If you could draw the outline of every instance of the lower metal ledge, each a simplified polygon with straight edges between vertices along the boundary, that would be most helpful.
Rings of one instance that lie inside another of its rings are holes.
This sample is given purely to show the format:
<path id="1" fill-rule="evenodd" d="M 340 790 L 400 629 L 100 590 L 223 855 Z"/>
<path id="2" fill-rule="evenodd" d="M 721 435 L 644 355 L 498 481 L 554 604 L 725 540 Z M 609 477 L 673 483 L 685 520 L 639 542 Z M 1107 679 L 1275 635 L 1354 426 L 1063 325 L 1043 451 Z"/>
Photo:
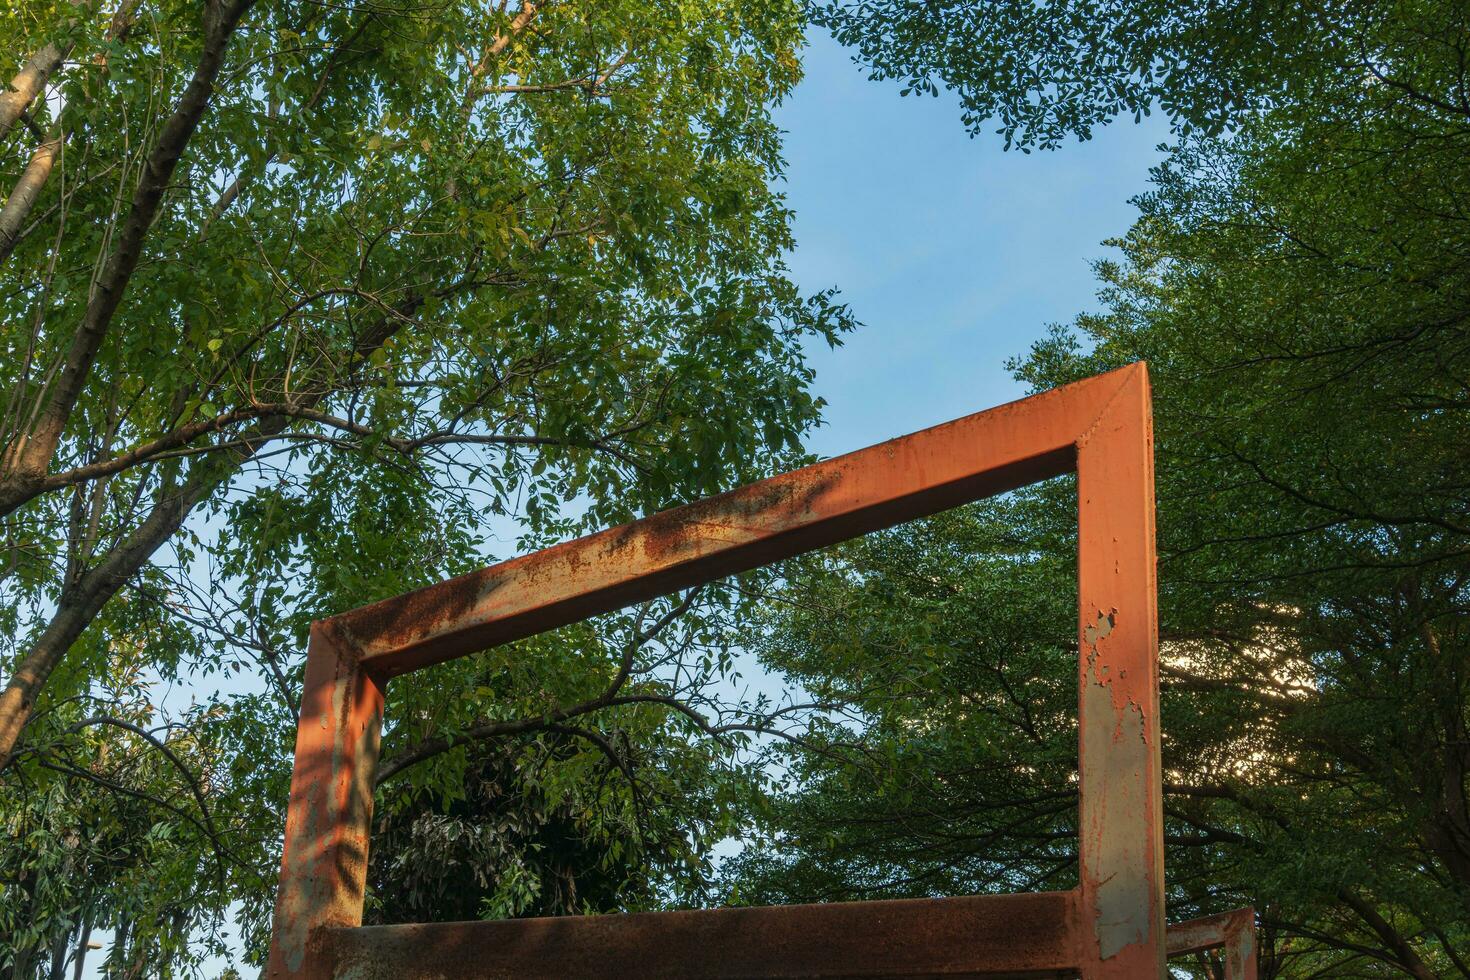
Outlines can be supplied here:
<path id="1" fill-rule="evenodd" d="M 1074 896 L 1073 892 L 1024 894 L 726 909 L 335 929 L 323 937 L 335 964 L 334 976 L 347 980 L 449 980 L 568 980 L 572 978 L 639 978 L 643 980 L 703 980 L 841 978 L 1076 977 Z"/>

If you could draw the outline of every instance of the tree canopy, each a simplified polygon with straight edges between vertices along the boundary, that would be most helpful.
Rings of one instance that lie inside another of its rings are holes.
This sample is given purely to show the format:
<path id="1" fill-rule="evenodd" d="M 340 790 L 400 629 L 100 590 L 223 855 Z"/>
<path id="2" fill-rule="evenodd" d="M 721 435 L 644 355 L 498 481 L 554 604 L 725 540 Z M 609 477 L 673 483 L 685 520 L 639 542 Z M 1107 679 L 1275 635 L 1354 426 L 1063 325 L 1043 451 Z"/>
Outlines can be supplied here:
<path id="1" fill-rule="evenodd" d="M 1392 100 L 1404 95 L 1451 114 L 1462 113 L 1470 98 L 1463 72 L 1468 12 L 1455 3 L 1382 0 L 1288 4 L 1265 0 L 1208 0 L 1190 5 L 1153 0 L 830 0 L 813 4 L 815 17 L 853 50 L 875 79 L 899 79 L 905 94 L 951 89 L 961 101 L 964 124 L 976 135 L 995 123 L 1007 146 L 1051 148 L 1070 136 L 1085 138 L 1113 119 L 1162 111 L 1181 132 L 1217 136 L 1266 111 L 1319 115 L 1380 87 Z"/>
<path id="2" fill-rule="evenodd" d="M 257 953 L 272 896 L 305 630 L 310 621 L 551 540 L 732 485 L 795 457 L 819 410 L 801 345 L 836 340 L 849 317 L 827 294 L 802 295 L 783 269 L 790 215 L 771 186 L 783 167 L 770 109 L 798 80 L 802 11 L 782 2 L 531 4 L 122 0 L 7 5 L 0 16 L 9 90 L 0 106 L 0 183 L 8 194 L 0 221 L 0 510 L 6 554 L 0 608 L 6 668 L 0 703 L 0 764 L 7 802 L 0 958 L 24 977 L 95 928 L 115 931 L 110 968 L 167 976 L 188 967 L 190 933 L 215 930 L 233 904 Z M 383 766 L 413 788 L 385 797 L 384 820 L 430 791 L 473 800 L 508 770 L 538 787 L 547 811 L 585 832 L 612 875 L 636 859 L 698 876 L 703 837 L 649 830 L 662 855 L 639 858 L 641 835 L 610 831 L 644 820 L 642 779 L 689 782 L 712 765 L 710 751 L 667 746 L 673 709 L 649 704 L 598 721 L 536 725 L 472 763 L 460 731 L 584 702 L 610 684 L 689 698 L 719 669 L 690 626 L 661 646 L 629 614 L 486 661 L 395 686 Z M 497 893 L 495 909 L 538 908 L 556 875 L 526 866 Z M 721 802 L 702 788 L 682 811 L 718 825 Z M 610 901 L 625 889 L 610 884 L 565 907 Z M 55 835 L 71 813 L 80 836 Z"/>
<path id="3" fill-rule="evenodd" d="M 1272 7 L 1241 45 L 1286 43 L 1278 18 L 1370 18 L 1379 36 L 1343 30 L 1341 52 L 1367 42 L 1373 63 L 1293 64 L 1294 78 L 1232 113 L 1224 134 L 1180 100 L 1177 141 L 1138 201 L 1139 220 L 1099 265 L 1102 309 L 1054 331 L 1012 366 L 1036 390 L 1146 358 L 1155 384 L 1170 917 L 1254 903 L 1265 927 L 1265 976 L 1463 976 L 1470 958 L 1466 758 L 1470 480 L 1464 448 L 1470 389 L 1470 294 L 1466 168 L 1470 115 L 1454 60 L 1433 60 L 1466 44 L 1458 12 L 1436 4 Z M 729 886 L 741 900 L 810 900 L 1059 886 L 1075 881 L 1075 488 L 1063 481 L 814 556 L 791 571 L 792 595 L 773 593 L 762 655 L 828 698 L 853 700 L 872 723 L 830 729 L 834 754 L 793 756 L 792 785 L 765 822 L 766 836 L 729 871 Z M 1043 98 L 1018 132 L 1044 144 L 1048 125 L 1086 132 Z M 1212 5 L 1190 24 L 1163 17 L 1161 30 L 1201 31 L 1250 5 Z M 992 77 L 966 104 L 999 106 L 1022 89 Z M 909 57 L 903 30 L 882 37 L 876 59 Z M 1105 18 L 1076 21 L 1069 37 L 1110 37 Z M 906 23 L 915 32 L 956 7 L 925 6 Z M 1420 49 L 1375 47 L 1372 37 L 1420 37 Z M 944 72 L 984 71 L 952 47 Z M 1250 83 L 1259 62 L 1218 61 Z M 1038 20 L 1063 16 L 1062 5 L 1028 5 Z M 977 17 L 1012 10 L 1005 4 L 962 8 Z"/>

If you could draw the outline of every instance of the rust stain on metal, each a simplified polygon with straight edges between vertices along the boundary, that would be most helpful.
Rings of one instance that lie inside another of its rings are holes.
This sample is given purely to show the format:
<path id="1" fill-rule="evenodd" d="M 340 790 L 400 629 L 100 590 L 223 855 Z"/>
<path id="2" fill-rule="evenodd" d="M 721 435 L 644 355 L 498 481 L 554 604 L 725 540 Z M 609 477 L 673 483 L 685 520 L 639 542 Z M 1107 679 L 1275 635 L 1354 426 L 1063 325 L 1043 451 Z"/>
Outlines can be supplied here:
<path id="1" fill-rule="evenodd" d="M 1091 980 L 1138 980 L 1165 976 L 1161 778 L 1158 751 L 1157 643 L 1151 423 L 1147 371 L 1137 364 L 779 476 L 337 616 L 313 626 L 268 976 L 281 980 L 326 980 L 331 977 L 585 977 L 1078 976 Z M 1074 470 L 1079 474 L 1079 886 L 1066 893 L 361 929 L 360 925 L 384 685 L 387 678 Z M 1252 930 L 1218 934 L 1229 962 L 1254 963 Z"/>
<path id="2" fill-rule="evenodd" d="M 1141 372 L 1118 388 L 1078 438 L 1079 572 L 1079 902 L 1092 928 L 1085 930 L 1083 975 L 1098 980 L 1124 980 L 1165 975 L 1161 766 L 1158 748 L 1157 606 L 1155 573 L 1152 438 L 1147 375 Z"/>
<path id="3" fill-rule="evenodd" d="M 788 473 L 338 616 L 333 620 L 374 671 L 387 677 L 572 622 L 634 602 L 744 570 L 1072 470 L 1078 441 L 1119 389 L 1136 384 L 1143 368 L 1133 366 Z"/>

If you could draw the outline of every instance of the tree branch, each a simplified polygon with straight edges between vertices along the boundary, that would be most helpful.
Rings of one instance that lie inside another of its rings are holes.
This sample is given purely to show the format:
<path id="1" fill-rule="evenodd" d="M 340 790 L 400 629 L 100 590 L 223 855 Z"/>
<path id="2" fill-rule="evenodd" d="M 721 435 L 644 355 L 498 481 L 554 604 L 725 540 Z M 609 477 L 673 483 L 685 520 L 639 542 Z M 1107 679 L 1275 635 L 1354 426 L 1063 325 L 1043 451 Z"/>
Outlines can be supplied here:
<path id="1" fill-rule="evenodd" d="M 555 725 L 618 703 L 617 695 L 631 674 L 637 650 L 656 636 L 691 608 L 699 593 L 697 589 L 690 592 L 648 628 L 635 634 L 626 646 L 616 674 L 603 692 L 596 697 L 565 708 L 556 708 L 544 715 L 492 722 L 472 727 L 454 735 L 424 740 L 381 763 L 375 778 L 375 785 L 380 785 L 411 767 L 458 747 L 487 739 L 551 728 Z"/>
<path id="2" fill-rule="evenodd" d="M 1438 975 L 1427 966 L 1404 937 L 1370 904 L 1343 887 L 1339 892 L 1339 898 L 1361 918 L 1395 956 L 1401 966 L 1417 980 L 1439 980 Z"/>
<path id="3" fill-rule="evenodd" d="M 70 44 L 64 48 L 53 43 L 46 45 L 32 55 L 10 83 L 7 91 L 0 95 L 0 140 L 4 139 L 18 120 L 45 85 L 48 78 L 60 65 L 70 49 Z"/>
<path id="4" fill-rule="evenodd" d="M 166 540 L 179 530 L 192 508 L 223 484 L 291 421 L 287 416 L 268 416 L 221 462 L 192 473 L 183 487 L 173 494 L 162 493 L 147 519 L 120 545 L 114 548 L 101 563 L 86 571 L 61 591 L 52 619 L 15 666 L 0 698 L 0 772 L 9 765 L 18 739 L 44 684 L 71 646 L 106 604 Z M 423 302 L 423 296 L 408 296 L 362 335 L 353 350 L 354 364 L 359 364 L 407 322 Z M 321 399 L 332 389 L 324 379 L 315 398 Z"/>
<path id="5" fill-rule="evenodd" d="M 167 758 L 170 763 L 181 773 L 200 810 L 207 832 L 216 845 L 222 847 L 210 810 L 197 778 L 189 767 L 161 740 L 148 731 L 135 724 L 109 716 L 99 715 L 79 721 L 67 727 L 66 734 L 74 734 L 88 727 L 105 725 L 129 731 L 149 744 Z"/>
<path id="6" fill-rule="evenodd" d="M 34 151 L 27 165 L 0 212 L 0 264 L 4 263 L 20 240 L 23 226 L 50 175 L 64 142 L 64 135 L 43 141 Z"/>
<path id="7" fill-rule="evenodd" d="M 0 487 L 11 490 L 41 480 L 53 456 L 142 253 L 143 241 L 156 219 L 176 166 L 209 106 L 228 45 L 240 20 L 255 0 L 210 0 L 204 11 L 204 46 L 194 73 L 148 156 L 114 249 L 93 288 L 87 306 L 48 398 L 31 432 L 17 431 L 0 459 Z"/>
<path id="8" fill-rule="evenodd" d="M 584 78 L 569 79 L 557 82 L 536 84 L 513 84 L 488 86 L 481 90 L 481 94 L 521 94 L 544 93 L 572 90 L 581 90 L 589 96 L 604 95 L 603 89 L 615 73 L 627 64 L 631 53 L 624 53 L 605 71 L 600 74 Z"/>

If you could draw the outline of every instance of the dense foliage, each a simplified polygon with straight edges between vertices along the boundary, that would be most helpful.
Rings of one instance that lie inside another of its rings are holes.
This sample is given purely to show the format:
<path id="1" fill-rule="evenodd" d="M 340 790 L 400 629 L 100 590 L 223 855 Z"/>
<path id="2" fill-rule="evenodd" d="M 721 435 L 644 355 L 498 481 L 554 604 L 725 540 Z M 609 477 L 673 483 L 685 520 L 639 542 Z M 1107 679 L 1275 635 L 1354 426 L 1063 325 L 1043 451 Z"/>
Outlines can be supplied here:
<path id="1" fill-rule="evenodd" d="M 11 88 L 0 102 L 0 404 L 0 619 L 6 682 L 0 701 L 0 968 L 29 978 L 108 929 L 112 970 L 176 975 L 230 916 L 258 954 L 272 897 L 305 628 L 310 619 L 405 590 L 525 547 L 735 484 L 792 457 L 818 412 L 800 345 L 835 338 L 848 320 L 826 295 L 802 296 L 783 273 L 789 215 L 770 187 L 782 167 L 770 109 L 798 80 L 802 17 L 793 3 L 738 0 L 526 4 L 131 0 L 103 2 L 4 4 L 0 40 Z M 510 773 L 537 807 L 496 853 L 531 854 L 538 833 L 572 834 L 609 879 L 560 902 L 561 871 L 528 861 L 501 873 L 488 907 L 501 912 L 653 901 L 652 882 L 699 885 L 706 847 L 742 780 L 722 744 L 700 748 L 692 716 L 652 700 L 600 712 L 603 688 L 692 704 L 727 664 L 699 634 L 711 597 L 631 614 L 394 686 L 384 750 L 382 818 L 394 829 L 457 800 L 484 806 Z M 677 836 L 651 800 L 688 785 Z M 636 634 L 671 610 L 688 618 L 662 637 Z"/>
<path id="2" fill-rule="evenodd" d="M 877 5 L 905 19 L 903 29 L 871 24 L 878 63 L 910 57 L 905 33 L 938 30 L 925 16 L 1001 17 L 1027 7 L 1035 24 L 1079 12 L 1052 41 L 1105 46 L 1139 23 L 1181 33 L 1154 74 L 1118 76 L 1121 89 L 1179 114 L 1179 135 L 1116 258 L 1099 264 L 1104 309 L 1057 330 L 1014 366 L 1038 390 L 1142 358 L 1151 364 L 1157 427 L 1167 826 L 1171 917 L 1251 902 L 1263 913 L 1267 976 L 1470 976 L 1470 738 L 1470 423 L 1470 104 L 1459 69 L 1470 43 L 1457 4 L 1284 5 L 1210 4 L 1186 23 L 1143 4 L 1097 4 L 1104 17 L 1084 20 L 1077 5 Z M 793 594 L 775 598 L 764 656 L 826 697 L 854 699 L 872 723 L 828 731 L 846 758 L 806 754 L 793 758 L 793 788 L 766 822 L 768 840 L 730 870 L 738 898 L 787 900 L 1064 886 L 1075 880 L 1074 488 L 1064 481 L 812 557 L 792 570 Z M 1249 51 L 1291 54 L 1300 16 L 1332 37 L 1230 119 L 1234 132 L 1216 137 L 1169 71 L 1225 72 L 1222 94 L 1250 93 L 1262 64 Z M 996 75 L 962 95 L 1045 143 L 1051 125 L 1086 132 L 1089 121 Z M 1006 67 L 954 46 L 941 57 L 947 79 Z M 1112 83 L 1102 72 L 1092 88 L 1047 90 L 1086 100 Z M 1261 29 L 1237 33 L 1228 24 L 1253 10 Z M 1194 60 L 1192 44 L 1213 40 L 1215 59 Z"/>
<path id="3" fill-rule="evenodd" d="M 975 134 L 996 123 L 1008 146 L 1054 147 L 1070 136 L 1090 137 L 1095 128 L 1121 116 L 1135 118 L 1160 110 L 1184 133 L 1220 134 L 1263 112 L 1297 109 L 1313 116 L 1361 96 L 1364 85 L 1379 85 L 1392 97 L 1407 95 L 1427 108 L 1455 114 L 1466 107 L 1465 38 L 1470 16 L 1464 5 L 1440 0 L 1379 0 L 1282 3 L 1271 0 L 1201 0 L 1192 4 L 1155 0 L 828 0 L 813 4 L 816 14 L 877 78 L 901 80 L 904 94 L 952 89 L 961 99 L 964 123 Z"/>

